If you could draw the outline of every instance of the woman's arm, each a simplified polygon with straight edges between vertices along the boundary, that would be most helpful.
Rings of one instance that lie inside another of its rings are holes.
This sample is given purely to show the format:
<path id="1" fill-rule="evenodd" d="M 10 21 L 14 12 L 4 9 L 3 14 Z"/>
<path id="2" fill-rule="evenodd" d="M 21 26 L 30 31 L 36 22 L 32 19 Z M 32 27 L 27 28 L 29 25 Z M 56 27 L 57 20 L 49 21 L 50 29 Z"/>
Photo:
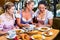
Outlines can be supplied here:
<path id="1" fill-rule="evenodd" d="M 17 24 L 20 28 L 21 27 L 25 25 L 20 23 L 20 21 L 21 23 L 20 18 L 16 18 Z"/>
<path id="2" fill-rule="evenodd" d="M 51 12 L 49 12 L 47 18 L 48 16 L 48 25 L 46 26 L 52 27 L 53 23 L 53 13 Z"/>
<path id="3" fill-rule="evenodd" d="M 4 24 L 3 20 L 3 16 L 1 14 L 0 21 L 0 34 L 6 34 L 8 32 L 4 31 L 6 32 L 2 31 L 3 29 Z"/>
<path id="4" fill-rule="evenodd" d="M 5 31 L 0 30 L 0 34 L 6 34 L 7 32 L 8 31 L 3 32 Z"/>
<path id="5" fill-rule="evenodd" d="M 17 11 L 16 18 L 16 22 L 19 27 L 25 26 L 29 26 L 26 24 L 22 24 L 21 21 L 20 17 L 21 19 L 20 11 Z"/>
<path id="6" fill-rule="evenodd" d="M 18 10 L 16 14 L 16 22 L 19 27 L 20 27 L 24 26 L 19 22 L 21 22 L 20 19 L 21 18 L 20 14 L 20 10 Z"/>
<path id="7" fill-rule="evenodd" d="M 45 25 L 51 27 L 53 23 L 53 19 L 49 19 L 48 23 L 49 24 Z"/>
<path id="8" fill-rule="evenodd" d="M 17 24 L 19 27 L 24 27 L 24 26 L 28 27 L 30 25 L 26 24 L 21 24 L 20 18 L 16 18 Z"/>

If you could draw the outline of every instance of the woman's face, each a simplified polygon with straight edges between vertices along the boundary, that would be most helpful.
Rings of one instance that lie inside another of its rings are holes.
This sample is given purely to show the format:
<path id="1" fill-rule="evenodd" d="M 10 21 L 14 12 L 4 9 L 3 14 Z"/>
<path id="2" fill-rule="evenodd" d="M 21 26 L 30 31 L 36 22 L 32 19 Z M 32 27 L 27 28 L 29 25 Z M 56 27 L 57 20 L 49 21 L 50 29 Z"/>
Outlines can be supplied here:
<path id="1" fill-rule="evenodd" d="M 40 4 L 39 7 L 38 7 L 41 12 L 44 12 L 46 10 L 46 6 L 44 4 Z"/>
<path id="2" fill-rule="evenodd" d="M 28 9 L 31 10 L 34 8 L 34 2 L 31 2 L 31 4 L 27 5 Z"/>
<path id="3" fill-rule="evenodd" d="M 14 14 L 14 9 L 16 8 L 14 6 L 12 7 L 11 8 L 7 10 L 10 14 Z"/>

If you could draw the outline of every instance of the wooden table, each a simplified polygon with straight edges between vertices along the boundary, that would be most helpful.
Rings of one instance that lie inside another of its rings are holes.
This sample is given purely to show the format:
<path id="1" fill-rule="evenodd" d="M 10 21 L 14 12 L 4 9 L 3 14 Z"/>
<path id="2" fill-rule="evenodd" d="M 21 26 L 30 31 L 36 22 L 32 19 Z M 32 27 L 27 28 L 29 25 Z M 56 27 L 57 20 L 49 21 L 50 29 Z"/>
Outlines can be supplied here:
<path id="1" fill-rule="evenodd" d="M 58 35 L 59 31 L 60 30 L 52 29 L 49 31 L 53 32 L 53 35 L 49 37 L 46 37 L 45 40 L 52 40 Z M 0 40 L 9 40 L 5 37 L 7 36 L 0 36 Z"/>
<path id="2" fill-rule="evenodd" d="M 4 36 L 0 36 L 0 40 L 8 40 L 5 35 Z"/>
<path id="3" fill-rule="evenodd" d="M 53 35 L 48 37 L 45 36 L 45 40 L 52 40 L 58 35 L 59 31 L 60 30 L 54 29 L 52 29 L 49 31 L 53 33 Z M 41 34 L 43 32 L 38 32 L 36 33 Z"/>
<path id="4" fill-rule="evenodd" d="M 53 32 L 53 35 L 49 37 L 45 37 L 47 38 L 44 40 L 52 40 L 58 35 L 59 31 L 60 30 L 53 29 L 49 31 Z"/>

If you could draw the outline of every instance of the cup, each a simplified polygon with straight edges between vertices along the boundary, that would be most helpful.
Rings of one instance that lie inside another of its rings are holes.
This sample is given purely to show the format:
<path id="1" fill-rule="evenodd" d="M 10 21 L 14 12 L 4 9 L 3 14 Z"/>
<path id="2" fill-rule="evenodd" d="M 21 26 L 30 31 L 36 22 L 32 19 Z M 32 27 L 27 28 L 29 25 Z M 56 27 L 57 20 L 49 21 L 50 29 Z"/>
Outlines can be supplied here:
<path id="1" fill-rule="evenodd" d="M 8 31 L 9 36 L 8 34 L 9 39 L 11 39 L 15 38 L 16 34 L 15 30 L 12 30 Z"/>

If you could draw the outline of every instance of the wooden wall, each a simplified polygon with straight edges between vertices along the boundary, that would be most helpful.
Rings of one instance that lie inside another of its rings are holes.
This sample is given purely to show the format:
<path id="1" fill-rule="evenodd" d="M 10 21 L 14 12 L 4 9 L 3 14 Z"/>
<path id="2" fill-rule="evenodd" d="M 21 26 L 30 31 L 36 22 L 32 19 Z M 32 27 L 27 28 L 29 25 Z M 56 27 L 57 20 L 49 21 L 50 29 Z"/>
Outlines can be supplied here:
<path id="1" fill-rule="evenodd" d="M 4 5 L 6 1 L 9 1 L 14 2 L 14 0 L 4 0 L 0 0 L 0 6 L 3 6 Z"/>

